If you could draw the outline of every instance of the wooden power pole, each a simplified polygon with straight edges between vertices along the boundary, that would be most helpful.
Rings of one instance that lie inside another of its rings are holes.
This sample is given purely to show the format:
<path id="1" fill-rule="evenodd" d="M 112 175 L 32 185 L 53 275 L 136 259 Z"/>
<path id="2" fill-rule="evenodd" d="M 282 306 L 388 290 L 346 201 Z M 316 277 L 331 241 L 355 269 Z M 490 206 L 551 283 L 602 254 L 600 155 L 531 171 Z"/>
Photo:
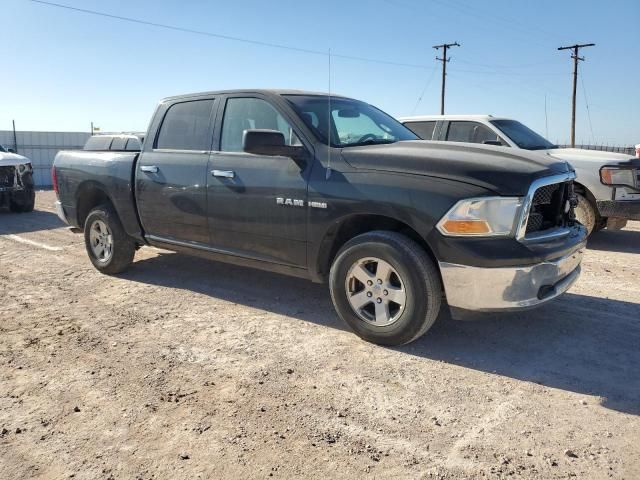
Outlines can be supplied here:
<path id="1" fill-rule="evenodd" d="M 456 42 L 455 43 L 438 45 L 432 47 L 438 51 L 441 47 L 443 50 L 443 58 L 436 57 L 436 60 L 441 61 L 443 66 L 442 71 L 442 79 L 441 102 L 441 109 L 440 114 L 444 116 L 445 95 L 446 73 L 446 64 L 451 60 L 447 58 L 447 50 L 451 47 L 455 46 L 459 47 L 461 45 Z"/>
<path id="2" fill-rule="evenodd" d="M 579 57 L 579 48 L 595 46 L 594 42 L 589 44 L 576 44 L 571 46 L 559 47 L 558 50 L 573 50 L 571 57 L 574 61 L 573 80 L 572 103 L 572 115 L 570 137 L 571 147 L 575 147 L 575 133 L 576 111 L 576 95 L 577 87 L 578 65 L 578 61 L 584 61 L 584 57 Z"/>

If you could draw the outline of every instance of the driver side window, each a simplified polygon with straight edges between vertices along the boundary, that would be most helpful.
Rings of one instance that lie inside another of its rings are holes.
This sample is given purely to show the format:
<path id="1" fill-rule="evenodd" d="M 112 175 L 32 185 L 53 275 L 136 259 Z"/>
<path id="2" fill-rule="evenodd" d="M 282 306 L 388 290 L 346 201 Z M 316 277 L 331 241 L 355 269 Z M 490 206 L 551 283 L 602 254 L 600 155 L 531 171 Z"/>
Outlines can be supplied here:
<path id="1" fill-rule="evenodd" d="M 220 150 L 228 152 L 243 152 L 243 134 L 246 129 L 263 129 L 276 130 L 283 133 L 286 145 L 293 146 L 302 145 L 291 126 L 274 107 L 264 100 L 256 98 L 229 98 L 226 103 L 222 128 Z"/>
<path id="2" fill-rule="evenodd" d="M 343 144 L 347 144 L 359 142 L 365 136 L 372 138 L 383 139 L 393 139 L 393 136 L 388 132 L 384 130 L 378 125 L 368 116 L 358 112 L 356 116 L 351 116 L 341 115 L 341 110 L 332 110 L 332 116 L 334 124 L 338 134 L 339 143 Z"/>

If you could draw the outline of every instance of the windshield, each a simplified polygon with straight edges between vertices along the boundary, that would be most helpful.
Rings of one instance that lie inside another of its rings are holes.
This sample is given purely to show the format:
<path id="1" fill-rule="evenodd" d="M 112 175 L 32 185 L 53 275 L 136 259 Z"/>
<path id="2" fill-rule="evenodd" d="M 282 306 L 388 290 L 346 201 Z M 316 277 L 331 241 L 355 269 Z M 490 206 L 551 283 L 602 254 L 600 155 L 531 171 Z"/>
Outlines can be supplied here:
<path id="1" fill-rule="evenodd" d="M 346 147 L 375 144 L 393 143 L 404 140 L 418 140 L 417 136 L 407 128 L 396 120 L 378 109 L 366 103 L 356 100 L 337 97 L 331 97 L 331 114 L 329 122 L 328 115 L 328 96 L 310 95 L 284 95 L 298 113 L 309 128 L 313 130 L 320 140 L 327 144 L 329 128 L 331 132 L 331 145 L 335 147 Z"/>
<path id="2" fill-rule="evenodd" d="M 516 144 L 520 148 L 530 150 L 536 150 L 557 148 L 557 146 L 548 141 L 543 137 L 516 120 L 493 120 L 489 121 L 500 130 Z"/>
<path id="3" fill-rule="evenodd" d="M 7 151 L 3 145 L 0 145 L 0 152 L 7 152 Z"/>

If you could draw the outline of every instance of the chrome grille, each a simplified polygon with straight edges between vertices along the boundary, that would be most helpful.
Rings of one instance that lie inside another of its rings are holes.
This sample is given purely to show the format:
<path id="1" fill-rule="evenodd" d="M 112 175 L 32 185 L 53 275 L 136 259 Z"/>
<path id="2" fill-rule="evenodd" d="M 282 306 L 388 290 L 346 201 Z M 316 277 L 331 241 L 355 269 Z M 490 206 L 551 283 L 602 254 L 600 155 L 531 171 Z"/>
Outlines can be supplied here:
<path id="1" fill-rule="evenodd" d="M 0 168 L 0 187 L 13 187 L 15 179 L 15 166 L 5 166 Z"/>
<path id="2" fill-rule="evenodd" d="M 534 194 L 533 201 L 532 203 L 535 205 L 546 204 L 550 204 L 553 198 L 553 194 L 560 188 L 561 184 L 553 184 L 551 185 L 543 186 L 536 190 Z"/>
<path id="3" fill-rule="evenodd" d="M 567 202 L 571 202 L 573 195 L 573 181 L 559 183 L 542 186 L 534 192 L 529 212 L 526 229 L 526 234 L 543 231 L 559 227 L 567 226 L 573 217 L 572 207 L 567 212 Z"/>

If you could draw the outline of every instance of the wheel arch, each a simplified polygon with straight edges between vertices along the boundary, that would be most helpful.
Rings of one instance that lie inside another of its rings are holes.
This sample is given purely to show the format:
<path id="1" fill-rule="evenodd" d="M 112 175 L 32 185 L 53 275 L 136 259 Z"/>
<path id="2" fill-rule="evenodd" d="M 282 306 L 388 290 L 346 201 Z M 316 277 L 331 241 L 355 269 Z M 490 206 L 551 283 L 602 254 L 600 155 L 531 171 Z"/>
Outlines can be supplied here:
<path id="1" fill-rule="evenodd" d="M 113 202 L 107 192 L 107 189 L 99 183 L 94 181 L 87 181 L 82 184 L 79 187 L 76 194 L 76 219 L 80 228 L 84 228 L 84 223 L 89 213 L 96 207 L 103 204 L 108 204 L 117 212 Z"/>
<path id="2" fill-rule="evenodd" d="M 590 202 L 597 214 L 597 205 L 595 196 L 588 187 L 578 181 L 574 181 L 574 188 L 576 192 L 581 194 L 587 198 Z"/>
<path id="3" fill-rule="evenodd" d="M 341 247 L 347 242 L 358 235 L 377 230 L 392 231 L 401 233 L 413 240 L 422 247 L 437 266 L 437 260 L 431 248 L 423 236 L 412 226 L 402 221 L 384 215 L 363 213 L 359 213 L 344 217 L 335 222 L 325 233 L 319 245 L 314 275 L 320 282 L 327 278 L 332 263 Z"/>

